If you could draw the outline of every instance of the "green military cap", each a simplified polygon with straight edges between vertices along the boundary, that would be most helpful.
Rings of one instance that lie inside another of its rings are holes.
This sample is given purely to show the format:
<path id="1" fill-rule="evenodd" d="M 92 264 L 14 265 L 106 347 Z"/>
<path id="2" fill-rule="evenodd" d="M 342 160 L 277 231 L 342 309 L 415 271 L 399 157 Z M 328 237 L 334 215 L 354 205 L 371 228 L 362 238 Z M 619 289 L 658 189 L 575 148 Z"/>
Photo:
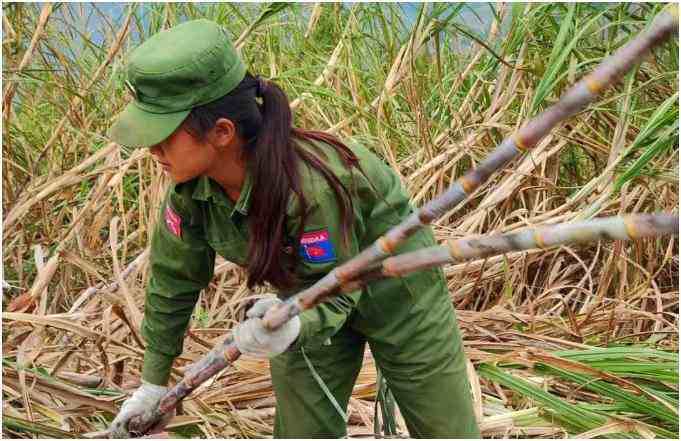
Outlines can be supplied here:
<path id="1" fill-rule="evenodd" d="M 185 22 L 168 30 L 155 34 L 132 52 L 127 68 L 127 86 L 134 98 L 118 116 L 109 133 L 111 138 L 119 144 L 128 147 L 149 147 L 159 143 L 172 134 L 186 118 L 192 108 L 211 102 L 227 94 L 235 88 L 245 76 L 246 68 L 225 30 L 214 22 L 204 19 Z"/>

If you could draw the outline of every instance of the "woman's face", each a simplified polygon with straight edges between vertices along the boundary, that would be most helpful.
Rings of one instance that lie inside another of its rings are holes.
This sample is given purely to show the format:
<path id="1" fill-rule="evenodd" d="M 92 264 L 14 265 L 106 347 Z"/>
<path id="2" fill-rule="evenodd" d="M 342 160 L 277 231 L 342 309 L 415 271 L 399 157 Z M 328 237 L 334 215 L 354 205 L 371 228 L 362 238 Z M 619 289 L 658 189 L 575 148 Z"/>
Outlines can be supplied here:
<path id="1" fill-rule="evenodd" d="M 172 135 L 160 143 L 150 148 L 151 153 L 162 168 L 165 174 L 169 176 L 175 183 L 182 183 L 193 179 L 202 175 L 207 174 L 208 170 L 213 166 L 218 158 L 218 152 L 212 145 L 205 141 L 200 140 L 193 136 L 181 125 Z"/>

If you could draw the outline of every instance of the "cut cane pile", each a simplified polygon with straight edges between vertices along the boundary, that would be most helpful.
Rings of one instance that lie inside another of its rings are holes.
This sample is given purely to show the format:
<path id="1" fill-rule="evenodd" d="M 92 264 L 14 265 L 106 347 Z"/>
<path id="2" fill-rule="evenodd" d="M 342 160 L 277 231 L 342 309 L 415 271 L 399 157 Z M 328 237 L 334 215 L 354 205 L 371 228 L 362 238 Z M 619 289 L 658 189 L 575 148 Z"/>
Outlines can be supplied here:
<path id="1" fill-rule="evenodd" d="M 508 134 L 546 107 L 605 56 L 638 34 L 663 6 L 658 4 L 612 4 L 601 6 L 550 3 L 504 6 L 435 4 L 415 7 L 386 4 L 144 5 L 113 11 L 96 4 L 3 4 L 3 436 L 66 438 L 102 435 L 123 400 L 139 385 L 143 348 L 139 332 L 148 270 L 146 249 L 167 182 L 146 151 L 125 154 L 103 136 L 113 117 L 129 100 L 121 83 L 126 56 L 139 40 L 187 18 L 207 17 L 226 24 L 252 70 L 281 84 L 294 102 L 296 124 L 362 140 L 401 174 L 417 206 L 434 197 L 481 160 Z M 678 243 L 675 237 L 521 252 L 444 268 L 464 339 L 476 413 L 485 437 L 678 437 Z M 678 40 L 666 43 L 593 106 L 558 127 L 529 154 L 513 162 L 433 227 L 439 240 L 630 212 L 678 211 Z M 170 435 L 213 438 L 271 436 L 275 401 L 266 361 L 244 358 L 190 395 L 169 427 Z M 246 290 L 243 270 L 219 260 L 213 281 L 202 294 L 173 377 L 175 381 L 238 322 L 255 294 Z M 349 406 L 349 436 L 375 437 L 376 369 L 368 351 Z M 408 434 L 399 414 L 395 416 L 399 437 Z M 494 17 L 483 30 L 476 14 Z"/>

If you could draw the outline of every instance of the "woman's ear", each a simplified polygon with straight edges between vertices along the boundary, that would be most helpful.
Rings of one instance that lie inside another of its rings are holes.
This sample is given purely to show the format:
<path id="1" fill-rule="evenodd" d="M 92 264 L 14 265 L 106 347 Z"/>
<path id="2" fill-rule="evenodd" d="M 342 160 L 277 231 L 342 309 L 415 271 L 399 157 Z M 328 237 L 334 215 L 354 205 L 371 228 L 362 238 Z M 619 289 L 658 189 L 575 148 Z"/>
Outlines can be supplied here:
<path id="1" fill-rule="evenodd" d="M 223 118 L 219 118 L 209 133 L 209 137 L 210 143 L 219 148 L 223 148 L 228 147 L 238 142 L 238 138 L 235 123 L 229 119 Z"/>

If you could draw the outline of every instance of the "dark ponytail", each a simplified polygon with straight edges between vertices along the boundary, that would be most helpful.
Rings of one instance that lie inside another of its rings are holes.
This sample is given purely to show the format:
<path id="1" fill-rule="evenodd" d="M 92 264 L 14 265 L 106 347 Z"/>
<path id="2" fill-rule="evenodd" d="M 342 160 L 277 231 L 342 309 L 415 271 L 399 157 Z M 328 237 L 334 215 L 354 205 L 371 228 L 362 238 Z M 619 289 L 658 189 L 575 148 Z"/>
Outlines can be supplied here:
<path id="1" fill-rule="evenodd" d="M 188 128 L 202 138 L 213 126 L 219 118 L 228 118 L 236 124 L 238 134 L 246 141 L 244 152 L 246 164 L 253 183 L 248 214 L 249 234 L 248 267 L 248 287 L 268 282 L 278 288 L 283 289 L 294 287 L 296 281 L 292 266 L 287 261 L 282 249 L 286 234 L 286 212 L 289 199 L 292 193 L 297 195 L 301 205 L 300 218 L 301 231 L 294 232 L 299 237 L 303 231 L 308 204 L 303 193 L 298 161 L 302 160 L 321 173 L 334 190 L 341 212 L 342 235 L 347 239 L 353 220 L 352 200 L 349 191 L 319 157 L 299 145 L 297 140 L 317 141 L 327 144 L 335 150 L 347 167 L 359 167 L 358 160 L 352 151 L 335 137 L 326 133 L 293 128 L 291 111 L 287 96 L 280 87 L 273 82 L 247 74 L 241 83 L 229 94 L 214 102 L 192 109 L 186 121 Z M 257 102 L 256 97 L 261 98 L 262 104 Z"/>

